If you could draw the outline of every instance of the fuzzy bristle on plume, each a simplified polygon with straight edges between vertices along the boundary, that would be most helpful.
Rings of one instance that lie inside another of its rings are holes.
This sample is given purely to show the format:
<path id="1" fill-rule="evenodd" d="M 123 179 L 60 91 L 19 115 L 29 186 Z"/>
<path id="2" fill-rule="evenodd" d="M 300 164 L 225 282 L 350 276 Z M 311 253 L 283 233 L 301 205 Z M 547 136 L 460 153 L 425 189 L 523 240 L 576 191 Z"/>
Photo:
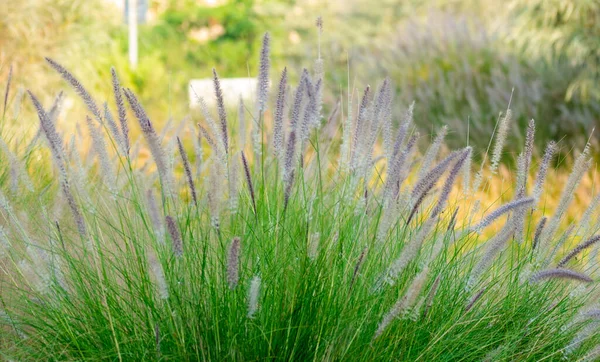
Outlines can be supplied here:
<path id="1" fill-rule="evenodd" d="M 172 174 L 168 169 L 168 162 L 160 141 L 159 137 L 145 111 L 132 91 L 125 89 L 124 93 L 141 127 L 142 133 L 148 144 L 151 153 L 156 164 L 159 175 L 163 184 L 163 189 L 167 195 L 171 195 L 173 185 Z"/>
<path id="2" fill-rule="evenodd" d="M 218 75 L 215 69 L 213 67 L 213 83 L 214 87 L 217 106 L 218 115 L 220 123 L 220 130 L 225 152 L 227 154 L 229 150 L 228 125 L 227 127 L 227 116 L 225 107 L 224 103 L 223 94 Z"/>
<path id="3" fill-rule="evenodd" d="M 239 271 L 241 240 L 239 237 L 234 237 L 232 241 L 230 246 L 228 255 L 227 260 L 227 281 L 230 289 L 235 289 L 239 281 Z"/>
<path id="4" fill-rule="evenodd" d="M 50 58 L 45 58 L 49 65 L 59 73 L 63 78 L 66 81 L 71 85 L 78 95 L 82 98 L 88 109 L 92 114 L 97 121 L 101 124 L 103 123 L 101 112 L 96 103 L 93 99 L 89 93 L 76 77 L 60 64 Z"/>
<path id="5" fill-rule="evenodd" d="M 112 83 L 113 87 L 113 91 L 118 112 L 119 121 L 121 127 L 123 147 L 124 147 L 125 155 L 128 156 L 130 151 L 129 130 L 126 113 L 125 103 L 124 103 L 122 91 L 116 70 L 113 68 L 111 68 Z"/>
<path id="6" fill-rule="evenodd" d="M 287 68 L 284 68 L 280 79 L 277 98 L 274 118 L 273 135 L 273 150 L 277 159 L 281 162 L 283 158 L 284 142 L 284 130 L 283 126 L 285 105 L 286 98 L 287 82 Z"/>
<path id="7" fill-rule="evenodd" d="M 165 217 L 167 229 L 171 237 L 173 254 L 179 258 L 183 256 L 183 242 L 180 230 L 175 220 L 172 216 L 168 215 Z"/>
<path id="8" fill-rule="evenodd" d="M 542 281 L 548 279 L 562 279 L 578 281 L 582 282 L 589 283 L 593 281 L 590 277 L 582 273 L 567 269 L 559 268 L 554 269 L 549 269 L 540 271 L 532 275 L 529 280 L 534 283 Z"/>
<path id="9" fill-rule="evenodd" d="M 182 161 L 186 178 L 190 191 L 191 196 L 195 206 L 199 205 L 198 204 L 197 195 L 190 164 L 188 156 L 182 143 L 179 137 L 175 138 L 177 139 L 178 148 Z"/>
<path id="10" fill-rule="evenodd" d="M 259 113 L 264 113 L 267 108 L 268 100 L 269 81 L 270 65 L 270 35 L 267 31 L 263 37 L 261 50 L 260 55 L 259 70 L 257 84 L 257 92 L 256 96 L 257 102 L 257 109 Z"/>

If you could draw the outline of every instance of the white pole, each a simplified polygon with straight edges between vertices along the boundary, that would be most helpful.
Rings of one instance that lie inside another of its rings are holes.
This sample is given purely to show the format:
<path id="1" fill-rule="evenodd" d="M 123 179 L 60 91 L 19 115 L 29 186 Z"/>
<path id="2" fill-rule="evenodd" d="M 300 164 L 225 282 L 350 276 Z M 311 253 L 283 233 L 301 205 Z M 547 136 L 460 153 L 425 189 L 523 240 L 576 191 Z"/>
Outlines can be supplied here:
<path id="1" fill-rule="evenodd" d="M 137 0 L 128 0 L 128 38 L 129 60 L 130 66 L 133 70 L 137 67 L 138 59 L 138 35 L 137 22 L 138 24 L 137 15 Z"/>

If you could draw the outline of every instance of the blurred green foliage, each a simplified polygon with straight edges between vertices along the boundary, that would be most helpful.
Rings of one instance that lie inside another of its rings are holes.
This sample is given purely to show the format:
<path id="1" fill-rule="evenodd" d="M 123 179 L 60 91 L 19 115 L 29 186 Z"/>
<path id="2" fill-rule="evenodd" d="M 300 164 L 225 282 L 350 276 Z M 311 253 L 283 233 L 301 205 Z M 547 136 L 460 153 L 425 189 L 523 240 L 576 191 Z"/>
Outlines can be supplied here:
<path id="1" fill-rule="evenodd" d="M 579 95 L 584 100 L 600 100 L 600 2 L 596 0 L 514 0 L 510 5 L 511 17 L 513 21 L 511 32 L 508 37 L 519 49 L 522 53 L 545 60 L 553 67 L 568 67 L 573 69 L 574 73 L 566 93 L 567 101 Z"/>
<path id="2" fill-rule="evenodd" d="M 319 2 L 307 0 L 229 0 L 210 7 L 197 0 L 153 0 L 150 5 L 156 15 L 146 24 L 140 25 L 139 64 L 136 70 L 129 69 L 127 58 L 127 29 L 121 12 L 99 0 L 4 0 L 0 5 L 0 63 L 14 65 L 19 85 L 50 84 L 59 78 L 44 65 L 43 56 L 51 56 L 67 66 L 90 88 L 110 102 L 109 68 L 115 65 L 125 86 L 135 88 L 156 123 L 188 114 L 187 85 L 190 79 L 209 77 L 214 66 L 222 77 L 252 76 L 256 73 L 260 36 L 266 31 L 272 32 L 272 80 L 287 65 L 293 80 L 304 66 L 310 68 L 317 54 L 317 38 L 314 19 L 321 14 L 325 20 L 325 31 L 320 42 L 327 80 L 336 91 L 325 95 L 328 104 L 343 94 L 346 108 L 346 87 L 355 87 L 358 92 L 368 84 L 372 85 L 388 74 L 397 88 L 397 115 L 401 114 L 412 101 L 416 102 L 416 122 L 426 134 L 445 123 L 456 132 L 448 138 L 453 147 L 468 143 L 484 147 L 494 128 L 498 113 L 505 110 L 514 88 L 511 104 L 517 121 L 523 125 L 531 118 L 537 119 L 539 139 L 564 139 L 583 142 L 600 117 L 600 51 L 597 46 L 600 33 L 600 2 L 593 0 L 512 0 L 505 2 L 466 0 L 380 0 L 375 7 L 371 0 L 349 0 L 342 2 Z"/>

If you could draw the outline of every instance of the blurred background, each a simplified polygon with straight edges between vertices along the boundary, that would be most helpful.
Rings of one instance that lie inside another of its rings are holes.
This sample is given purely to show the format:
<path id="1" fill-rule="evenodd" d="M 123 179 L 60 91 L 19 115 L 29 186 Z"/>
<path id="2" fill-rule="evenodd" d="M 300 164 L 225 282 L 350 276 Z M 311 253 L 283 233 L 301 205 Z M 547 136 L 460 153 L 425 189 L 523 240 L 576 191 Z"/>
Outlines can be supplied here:
<path id="1" fill-rule="evenodd" d="M 272 33 L 272 79 L 276 80 L 284 66 L 288 66 L 293 79 L 297 79 L 302 67 L 311 67 L 317 55 L 318 37 L 314 19 L 322 15 L 324 22 L 321 50 L 326 72 L 325 116 L 343 94 L 345 104 L 348 84 L 361 90 L 368 84 L 375 86 L 388 74 L 397 90 L 395 111 L 399 114 L 415 100 L 415 121 L 426 135 L 444 123 L 453 131 L 448 142 L 454 146 L 470 144 L 486 149 L 499 113 L 506 110 L 512 95 L 511 106 L 520 127 L 513 127 L 513 140 L 522 140 L 526 123 L 531 118 L 536 119 L 538 128 L 538 151 L 549 138 L 581 147 L 589 137 L 597 145 L 598 131 L 591 133 L 600 117 L 600 3 L 596 0 L 518 0 L 496 1 L 459 0 L 340 0 L 334 1 L 298 0 L 135 0 L 137 10 L 132 17 L 128 0 L 1 0 L 0 5 L 0 78 L 5 84 L 11 64 L 13 68 L 13 86 L 9 98 L 11 117 L 5 117 L 3 127 L 13 126 L 25 129 L 37 126 L 37 121 L 21 98 L 25 89 L 33 89 L 49 105 L 56 94 L 69 88 L 43 59 L 48 55 L 71 70 L 100 102 L 107 101 L 112 105 L 109 67 L 115 66 L 123 83 L 138 93 L 154 122 L 161 124 L 170 119 L 179 120 L 189 113 L 188 86 L 190 80 L 210 77 L 212 68 L 216 68 L 221 77 L 254 77 L 256 73 L 261 36 L 266 30 Z M 68 89 L 69 98 L 64 111 L 71 115 L 60 122 L 83 121 L 82 103 Z M 137 17 L 137 62 L 131 63 L 128 21 Z"/>

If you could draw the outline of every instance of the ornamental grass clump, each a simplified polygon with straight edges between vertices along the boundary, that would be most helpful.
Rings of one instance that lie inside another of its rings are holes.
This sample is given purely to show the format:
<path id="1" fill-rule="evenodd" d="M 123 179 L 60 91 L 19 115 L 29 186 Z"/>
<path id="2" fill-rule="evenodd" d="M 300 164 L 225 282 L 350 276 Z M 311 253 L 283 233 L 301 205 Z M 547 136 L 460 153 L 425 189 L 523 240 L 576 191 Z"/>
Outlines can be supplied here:
<path id="1" fill-rule="evenodd" d="M 565 216 L 591 162 L 588 148 L 579 156 L 556 208 L 547 202 L 558 185 L 545 182 L 559 145 L 551 142 L 539 161 L 532 150 L 535 123 L 530 121 L 524 146 L 503 138 L 510 130 L 511 111 L 502 116 L 490 163 L 469 145 L 450 151 L 443 142 L 450 129 L 440 128 L 427 151 L 417 129 L 421 121 L 412 117 L 419 104 L 398 110 L 393 102 L 395 85 L 387 78 L 373 88 L 361 84 L 362 97 L 355 88 L 329 106 L 320 104 L 333 86 L 323 74 L 328 57 L 320 53 L 313 69 L 279 69 L 279 88 L 270 105 L 270 36 L 263 37 L 257 93 L 253 102 L 240 100 L 232 117 L 216 70 L 213 74 L 217 113 L 200 100 L 200 116 L 185 118 L 181 125 L 161 127 L 143 108 L 143 102 L 111 71 L 114 98 L 100 111 L 92 97 L 70 71 L 48 59 L 50 66 L 61 74 L 84 104 L 90 113 L 86 122 L 92 137 L 76 131 L 65 146 L 63 122 L 57 122 L 62 95 L 48 108 L 30 91 L 41 132 L 20 144 L 4 132 L 0 167 L 0 358 L 8 360 L 224 360 L 449 361 L 496 360 L 527 361 L 596 358 L 600 337 L 591 326 L 597 318 L 599 291 L 597 199 L 592 201 L 581 223 Z M 513 177 L 502 163 L 510 148 L 520 154 Z M 504 174 L 502 195 L 478 181 L 495 182 L 497 176 L 487 174 Z M 471 164 L 482 158 L 481 172 L 471 181 Z M 489 196 L 502 201 L 489 204 Z M 318 21 L 319 36 L 325 27 Z"/>

